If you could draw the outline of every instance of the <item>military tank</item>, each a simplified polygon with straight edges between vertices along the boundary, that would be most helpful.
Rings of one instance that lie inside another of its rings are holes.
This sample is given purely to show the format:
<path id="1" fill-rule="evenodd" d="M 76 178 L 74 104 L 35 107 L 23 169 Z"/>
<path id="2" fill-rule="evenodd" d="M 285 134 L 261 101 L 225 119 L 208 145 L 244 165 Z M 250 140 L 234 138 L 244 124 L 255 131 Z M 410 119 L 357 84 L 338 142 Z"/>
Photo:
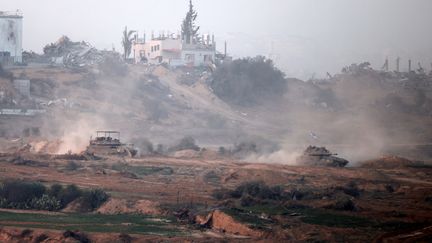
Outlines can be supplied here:
<path id="1" fill-rule="evenodd" d="M 344 167 L 350 162 L 340 157 L 336 157 L 337 154 L 332 153 L 327 149 L 325 147 L 309 146 L 308 146 L 301 156 L 297 157 L 296 162 L 301 165 L 317 166 L 336 167 Z"/>
<path id="2" fill-rule="evenodd" d="M 97 131 L 95 139 L 91 138 L 90 139 L 89 145 L 86 150 L 87 153 L 96 155 L 100 156 L 109 155 L 122 156 L 135 157 L 138 151 L 133 144 L 126 144 L 120 142 L 120 132 L 116 131 Z"/>

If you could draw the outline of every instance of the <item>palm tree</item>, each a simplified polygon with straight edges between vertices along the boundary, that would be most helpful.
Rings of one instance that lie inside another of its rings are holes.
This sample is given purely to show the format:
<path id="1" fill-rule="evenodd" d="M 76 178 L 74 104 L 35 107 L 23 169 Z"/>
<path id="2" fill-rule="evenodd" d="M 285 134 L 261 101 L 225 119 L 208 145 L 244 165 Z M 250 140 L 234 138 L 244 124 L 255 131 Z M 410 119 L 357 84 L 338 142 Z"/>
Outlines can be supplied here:
<path id="1" fill-rule="evenodd" d="M 123 33 L 122 45 L 124 50 L 124 59 L 127 59 L 129 56 L 131 52 L 132 45 L 132 41 L 133 39 L 132 34 L 136 32 L 136 31 L 131 30 L 129 31 L 127 30 L 127 26 L 125 26 Z"/>

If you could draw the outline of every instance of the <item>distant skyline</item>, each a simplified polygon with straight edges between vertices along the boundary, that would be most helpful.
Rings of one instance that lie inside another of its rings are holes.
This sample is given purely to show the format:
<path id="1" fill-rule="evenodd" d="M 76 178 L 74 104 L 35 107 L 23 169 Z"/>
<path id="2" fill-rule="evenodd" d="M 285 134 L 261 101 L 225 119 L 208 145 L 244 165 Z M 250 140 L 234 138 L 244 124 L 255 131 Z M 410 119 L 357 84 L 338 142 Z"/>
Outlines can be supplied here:
<path id="1" fill-rule="evenodd" d="M 405 69 L 409 58 L 413 60 L 414 68 L 419 61 L 429 72 L 432 61 L 432 33 L 429 28 L 432 21 L 432 1 L 428 0 L 234 0 L 193 0 L 195 7 L 198 12 L 197 22 L 201 27 L 201 33 L 214 33 L 218 44 L 218 50 L 223 52 L 223 42 L 227 40 L 229 53 L 235 57 L 263 55 L 272 57 L 278 66 L 289 76 L 307 79 L 313 76 L 324 77 L 326 72 L 335 73 L 340 71 L 342 67 L 357 62 L 370 61 L 375 68 L 380 68 L 384 62 L 385 58 L 389 58 L 390 68 L 394 69 L 396 56 L 401 56 L 401 68 Z M 40 52 L 46 44 L 54 42 L 62 35 L 66 35 L 75 41 L 84 40 L 101 49 L 109 49 L 113 46 L 120 51 L 121 32 L 126 25 L 130 29 L 138 30 L 141 35 L 145 30 L 148 37 L 153 30 L 157 34 L 161 31 L 177 32 L 188 7 L 188 0 L 60 0 L 1 0 L 0 11 L 10 11 L 21 10 L 24 16 L 24 49 Z"/>

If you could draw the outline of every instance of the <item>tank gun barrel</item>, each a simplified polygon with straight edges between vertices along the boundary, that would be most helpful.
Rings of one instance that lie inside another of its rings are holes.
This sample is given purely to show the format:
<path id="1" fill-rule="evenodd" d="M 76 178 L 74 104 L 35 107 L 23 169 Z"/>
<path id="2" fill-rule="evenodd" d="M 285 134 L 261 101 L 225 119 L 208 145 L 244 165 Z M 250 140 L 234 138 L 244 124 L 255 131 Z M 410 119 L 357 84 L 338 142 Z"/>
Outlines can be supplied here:
<path id="1" fill-rule="evenodd" d="M 307 154 L 305 155 L 312 156 L 336 156 L 339 154 L 335 153 L 313 153 L 311 154 Z"/>

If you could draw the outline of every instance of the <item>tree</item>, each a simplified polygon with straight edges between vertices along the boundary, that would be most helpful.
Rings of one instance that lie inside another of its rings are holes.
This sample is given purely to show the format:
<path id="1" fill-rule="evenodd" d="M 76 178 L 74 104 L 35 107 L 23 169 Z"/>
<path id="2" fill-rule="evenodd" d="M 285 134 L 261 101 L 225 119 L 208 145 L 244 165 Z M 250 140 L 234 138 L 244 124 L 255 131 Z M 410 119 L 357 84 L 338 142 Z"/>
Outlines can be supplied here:
<path id="1" fill-rule="evenodd" d="M 131 30 L 129 31 L 127 30 L 127 26 L 125 26 L 123 33 L 122 45 L 124 49 L 124 59 L 127 59 L 129 56 L 131 52 L 132 45 L 132 41 L 133 39 L 132 34 L 136 32 L 136 31 Z"/>
<path id="2" fill-rule="evenodd" d="M 212 75 L 211 87 L 216 95 L 223 100 L 233 104 L 246 106 L 251 105 L 255 105 L 261 102 L 282 97 L 287 89 L 287 82 L 285 79 L 285 74 L 274 66 L 273 61 L 262 56 L 258 56 L 253 58 L 248 58 L 238 59 L 231 62 L 226 62 L 217 68 L 215 72 Z"/>
<path id="3" fill-rule="evenodd" d="M 182 28 L 182 37 L 186 42 L 187 44 L 191 44 L 197 36 L 200 27 L 195 25 L 195 21 L 197 17 L 197 13 L 194 9 L 192 2 L 192 0 L 190 0 L 189 5 L 189 10 L 186 15 L 186 16 L 183 21 L 181 28 Z"/>

